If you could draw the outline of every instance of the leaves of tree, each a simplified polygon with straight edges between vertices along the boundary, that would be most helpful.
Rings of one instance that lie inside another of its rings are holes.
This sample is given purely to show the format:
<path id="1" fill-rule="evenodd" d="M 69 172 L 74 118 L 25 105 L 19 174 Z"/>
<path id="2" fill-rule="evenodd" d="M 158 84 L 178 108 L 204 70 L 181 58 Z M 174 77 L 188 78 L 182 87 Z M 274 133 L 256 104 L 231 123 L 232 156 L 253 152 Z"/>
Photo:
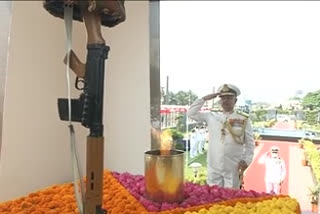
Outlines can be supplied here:
<path id="1" fill-rule="evenodd" d="M 193 103 L 198 97 L 197 95 L 190 90 L 188 91 L 179 91 L 176 93 L 169 91 L 169 93 L 165 95 L 164 96 L 163 103 L 161 104 L 176 105 L 189 105 Z M 168 96 L 168 103 L 165 103 L 166 99 L 166 96 Z"/>

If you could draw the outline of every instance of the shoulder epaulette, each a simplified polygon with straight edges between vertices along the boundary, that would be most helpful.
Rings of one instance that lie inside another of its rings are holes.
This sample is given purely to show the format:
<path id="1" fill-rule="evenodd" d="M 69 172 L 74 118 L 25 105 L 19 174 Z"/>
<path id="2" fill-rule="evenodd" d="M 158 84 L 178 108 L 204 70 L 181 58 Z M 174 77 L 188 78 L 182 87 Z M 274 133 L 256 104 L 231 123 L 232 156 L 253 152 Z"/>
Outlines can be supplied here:
<path id="1" fill-rule="evenodd" d="M 249 114 L 246 113 L 242 111 L 237 111 L 237 113 L 247 118 L 249 118 Z"/>
<path id="2" fill-rule="evenodd" d="M 211 109 L 211 112 L 222 112 L 222 110 L 218 109 Z"/>

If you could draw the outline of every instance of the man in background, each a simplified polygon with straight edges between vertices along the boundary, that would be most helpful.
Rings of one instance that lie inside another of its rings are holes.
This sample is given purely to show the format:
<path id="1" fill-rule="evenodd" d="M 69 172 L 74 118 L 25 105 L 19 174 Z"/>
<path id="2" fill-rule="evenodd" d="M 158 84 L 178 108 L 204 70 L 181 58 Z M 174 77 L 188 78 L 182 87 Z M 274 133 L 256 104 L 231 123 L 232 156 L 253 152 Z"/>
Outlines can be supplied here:
<path id="1" fill-rule="evenodd" d="M 265 164 L 265 176 L 266 192 L 269 193 L 276 194 L 280 194 L 281 190 L 281 185 L 283 182 L 285 178 L 286 174 L 286 169 L 284 160 L 279 157 L 279 153 L 280 149 L 278 147 L 274 146 L 268 151 L 268 152 L 261 156 L 261 157 L 258 162 L 258 163 L 263 164 Z"/>

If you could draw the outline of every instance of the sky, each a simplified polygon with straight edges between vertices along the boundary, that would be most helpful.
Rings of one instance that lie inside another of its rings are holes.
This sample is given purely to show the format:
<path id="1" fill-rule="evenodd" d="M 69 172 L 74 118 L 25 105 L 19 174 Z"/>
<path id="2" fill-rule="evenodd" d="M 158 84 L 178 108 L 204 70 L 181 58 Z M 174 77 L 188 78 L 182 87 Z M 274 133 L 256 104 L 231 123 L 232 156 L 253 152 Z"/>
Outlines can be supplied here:
<path id="1" fill-rule="evenodd" d="M 199 96 L 203 96 L 210 93 L 224 83 L 230 83 L 239 87 L 242 92 L 238 100 L 243 101 L 248 99 L 257 102 L 263 102 L 280 103 L 295 95 L 296 91 L 300 90 L 305 93 L 320 89 L 320 2 L 309 1 L 305 2 L 297 1 L 197 1 L 160 1 L 160 62 L 161 86 L 166 87 L 166 77 L 169 76 L 169 90 L 175 92 L 182 90 L 191 90 Z"/>

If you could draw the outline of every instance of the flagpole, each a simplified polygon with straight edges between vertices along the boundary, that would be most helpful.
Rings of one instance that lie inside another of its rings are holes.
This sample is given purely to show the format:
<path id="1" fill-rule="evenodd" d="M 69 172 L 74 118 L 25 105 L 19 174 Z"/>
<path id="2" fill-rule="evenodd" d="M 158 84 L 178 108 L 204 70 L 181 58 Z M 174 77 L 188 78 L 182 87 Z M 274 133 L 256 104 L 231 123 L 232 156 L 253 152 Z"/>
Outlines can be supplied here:
<path id="1" fill-rule="evenodd" d="M 188 156 L 189 158 L 188 152 L 189 146 L 188 145 L 189 141 L 188 126 L 189 125 L 188 122 L 188 115 L 186 111 L 186 137 L 187 135 L 186 142 L 186 151 L 187 155 L 186 160 L 186 165 L 188 165 Z"/>
<path id="2" fill-rule="evenodd" d="M 189 143 L 188 145 L 189 141 L 189 132 L 188 134 L 189 130 L 189 128 L 188 115 L 186 110 L 186 137 L 187 135 L 186 142 L 186 151 L 187 155 L 186 160 L 186 165 L 188 165 L 188 161 L 189 157 L 188 153 L 189 147 Z M 188 109 L 190 106 L 191 99 L 191 95 L 189 92 L 188 103 Z"/>

